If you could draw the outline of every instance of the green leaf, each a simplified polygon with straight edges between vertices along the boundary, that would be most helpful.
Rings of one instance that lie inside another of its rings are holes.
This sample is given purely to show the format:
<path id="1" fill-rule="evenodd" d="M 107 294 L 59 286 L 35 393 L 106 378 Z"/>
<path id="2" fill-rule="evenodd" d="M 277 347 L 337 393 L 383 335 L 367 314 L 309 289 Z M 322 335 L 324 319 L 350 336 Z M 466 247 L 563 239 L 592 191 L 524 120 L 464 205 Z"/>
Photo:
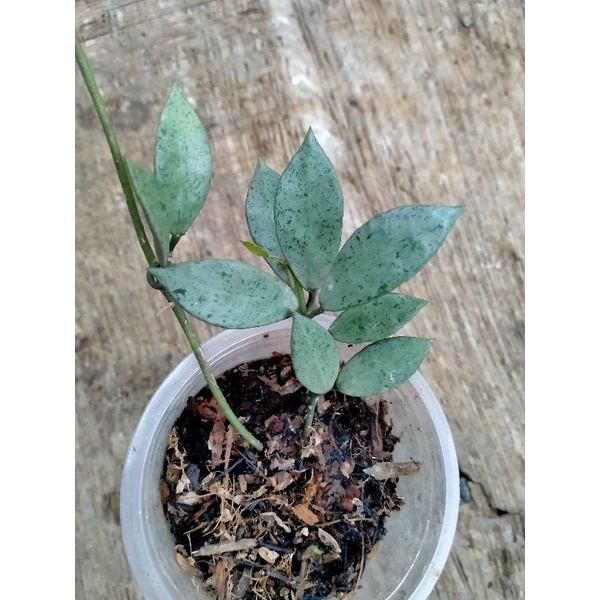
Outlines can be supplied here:
<path id="1" fill-rule="evenodd" d="M 297 313 L 294 313 L 291 334 L 291 352 L 293 368 L 297 379 L 310 391 L 316 394 L 324 394 L 332 389 L 339 371 L 340 359 L 336 344 L 329 332 L 316 322 Z"/>
<path id="2" fill-rule="evenodd" d="M 175 84 L 162 112 L 157 132 L 154 158 L 155 176 L 168 193 L 170 221 L 170 233 L 174 235 L 184 235 L 196 217 L 204 204 L 209 189 L 211 173 L 211 155 L 207 132 L 198 117 L 179 87 Z"/>
<path id="3" fill-rule="evenodd" d="M 166 265 L 168 261 L 170 237 L 170 224 L 166 198 L 164 193 L 152 172 L 145 169 L 126 158 L 127 167 L 134 190 L 144 212 L 154 240 L 154 248 L 159 264 Z"/>
<path id="4" fill-rule="evenodd" d="M 267 258 L 270 254 L 260 246 L 254 243 L 246 241 L 241 241 L 242 245 L 247 249 L 253 254 L 262 258 Z"/>
<path id="5" fill-rule="evenodd" d="M 428 301 L 406 295 L 398 294 L 387 294 L 365 304 L 349 308 L 340 314 L 331 325 L 329 331 L 336 340 L 347 343 L 365 343 L 378 341 L 388 337 L 393 334 L 412 319 Z"/>
<path id="6" fill-rule="evenodd" d="M 264 161 L 259 159 L 252 178 L 248 191 L 245 204 L 245 213 L 249 231 L 254 242 L 263 248 L 272 256 L 283 257 L 283 253 L 280 247 L 275 230 L 274 211 L 275 199 L 280 179 L 280 175 L 266 165 Z M 285 271 L 278 262 L 272 259 L 267 259 L 267 263 L 282 280 L 287 283 L 287 277 Z"/>
<path id="7" fill-rule="evenodd" d="M 457 219 L 465 211 L 463 207 L 413 205 L 395 208 L 375 216 L 355 231 L 340 251 L 320 292 L 320 303 L 324 309 L 334 311 L 364 303 L 389 292 L 415 275 L 436 253 Z"/>
<path id="8" fill-rule="evenodd" d="M 342 367 L 336 382 L 336 388 L 341 392 L 348 395 L 360 397 L 372 395 L 397 387 L 409 379 L 416 371 L 422 362 L 433 340 L 410 337 L 395 337 L 379 341 L 364 348 L 354 356 Z"/>
<path id="9" fill-rule="evenodd" d="M 277 237 L 283 254 L 297 278 L 304 288 L 309 290 L 318 289 L 329 272 L 339 249 L 342 231 L 343 205 L 342 192 L 332 165 L 310 129 L 304 141 L 281 176 L 275 202 L 275 221 Z"/>
<path id="10" fill-rule="evenodd" d="M 164 268 L 153 268 L 148 270 L 189 314 L 210 324 L 227 328 L 238 329 L 270 324 L 288 318 L 293 310 L 298 307 L 294 294 L 287 286 L 272 276 L 244 263 L 232 260 L 211 259 L 202 261 L 178 263 Z"/>

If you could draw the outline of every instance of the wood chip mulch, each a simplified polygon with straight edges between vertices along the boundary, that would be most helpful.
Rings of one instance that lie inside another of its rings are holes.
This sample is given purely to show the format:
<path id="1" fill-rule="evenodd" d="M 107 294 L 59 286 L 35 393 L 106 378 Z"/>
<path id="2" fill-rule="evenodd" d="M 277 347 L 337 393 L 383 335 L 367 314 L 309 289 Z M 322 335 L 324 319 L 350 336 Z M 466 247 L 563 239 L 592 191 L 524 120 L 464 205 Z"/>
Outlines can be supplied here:
<path id="1" fill-rule="evenodd" d="M 190 400 L 171 432 L 161 483 L 161 495 L 166 516 L 175 536 L 178 562 L 185 571 L 202 579 L 218 600 L 291 599 L 314 600 L 331 596 L 341 598 L 358 587 L 367 557 L 385 533 L 385 518 L 405 502 L 396 492 L 398 477 L 418 472 L 419 463 L 391 463 L 393 449 L 399 439 L 392 434 L 384 401 L 372 406 L 364 400 L 333 392 L 319 399 L 309 442 L 302 448 L 303 419 L 306 409 L 307 392 L 294 377 L 289 355 L 275 355 L 269 359 L 242 365 L 218 378 L 220 387 L 238 416 L 245 417 L 245 425 L 266 445 L 263 454 L 254 451 L 225 421 L 208 388 Z"/>

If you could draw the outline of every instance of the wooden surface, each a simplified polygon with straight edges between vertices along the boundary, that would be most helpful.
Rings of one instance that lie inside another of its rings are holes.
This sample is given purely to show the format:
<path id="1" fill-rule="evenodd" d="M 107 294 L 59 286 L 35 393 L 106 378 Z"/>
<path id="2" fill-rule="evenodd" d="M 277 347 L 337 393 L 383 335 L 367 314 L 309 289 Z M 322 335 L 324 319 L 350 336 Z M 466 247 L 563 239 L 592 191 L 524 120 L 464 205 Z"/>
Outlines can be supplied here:
<path id="1" fill-rule="evenodd" d="M 195 104 L 211 138 L 214 161 L 213 185 L 200 220 L 179 245 L 178 260 L 215 256 L 252 260 L 237 241 L 248 237 L 243 215 L 245 193 L 258 156 L 280 171 L 311 127 L 334 163 L 346 197 L 345 235 L 376 212 L 407 203 L 467 204 L 468 210 L 436 258 L 402 290 L 431 301 L 406 330 L 409 334 L 438 338 L 422 369 L 447 413 L 471 502 L 461 505 L 457 535 L 449 560 L 431 599 L 515 599 L 524 597 L 524 139 L 524 6 L 517 0 L 476 1 L 436 0 L 76 0 L 76 25 L 115 123 L 124 153 L 150 168 L 154 135 L 160 111 L 173 81 L 178 81 Z M 143 257 L 134 235 L 106 144 L 78 72 L 76 76 L 76 344 L 77 597 L 83 600 L 138 598 L 123 553 L 118 520 L 119 477 L 129 438 L 152 391 L 189 350 L 172 316 L 145 280 Z M 198 323 L 197 331 L 204 341 L 218 331 Z"/>

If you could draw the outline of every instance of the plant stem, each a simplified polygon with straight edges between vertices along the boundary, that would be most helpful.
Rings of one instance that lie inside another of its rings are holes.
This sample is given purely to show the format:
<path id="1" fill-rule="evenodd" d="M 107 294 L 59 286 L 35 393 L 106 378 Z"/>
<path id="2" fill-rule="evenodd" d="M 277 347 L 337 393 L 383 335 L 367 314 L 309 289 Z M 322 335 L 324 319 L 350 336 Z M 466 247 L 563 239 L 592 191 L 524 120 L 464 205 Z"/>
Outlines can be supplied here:
<path id="1" fill-rule="evenodd" d="M 287 262 L 283 261 L 281 263 L 286 273 L 288 280 L 289 285 L 296 297 L 298 303 L 299 309 L 300 314 L 304 316 L 307 314 L 305 301 L 304 292 L 302 287 L 293 273 Z"/>
<path id="2" fill-rule="evenodd" d="M 202 373 L 208 386 L 225 416 L 237 432 L 257 450 L 262 451 L 263 445 L 240 421 L 229 405 L 218 385 L 202 353 L 197 339 L 190 325 L 185 312 L 166 291 L 165 296 L 169 302 L 175 303 L 172 309 L 178 320 L 199 364 Z"/>
<path id="3" fill-rule="evenodd" d="M 303 436 L 303 443 L 305 446 L 309 439 L 314 417 L 317 401 L 319 395 L 309 391 L 308 397 L 307 410 L 305 417 Z"/>
<path id="4" fill-rule="evenodd" d="M 138 210 L 126 165 L 120 150 L 114 129 L 85 53 L 76 34 L 76 60 L 98 116 L 108 143 L 125 197 L 130 216 L 139 242 L 149 266 L 154 266 L 156 262 L 156 257 L 145 233 L 145 229 Z M 264 445 L 251 434 L 239 420 L 230 407 L 220 389 L 205 359 L 198 341 L 190 325 L 185 312 L 165 290 L 162 291 L 168 301 L 173 304 L 172 309 L 181 326 L 195 356 L 208 386 L 225 416 L 237 432 L 257 450 L 262 451 Z"/>
<path id="5" fill-rule="evenodd" d="M 76 36 L 76 60 L 97 114 L 102 126 L 125 197 L 127 205 L 137 237 L 148 264 L 152 267 L 156 262 L 156 257 L 146 235 L 143 223 L 138 210 L 128 172 L 117 139 L 112 123 L 86 56 L 85 52 L 77 35 Z"/>

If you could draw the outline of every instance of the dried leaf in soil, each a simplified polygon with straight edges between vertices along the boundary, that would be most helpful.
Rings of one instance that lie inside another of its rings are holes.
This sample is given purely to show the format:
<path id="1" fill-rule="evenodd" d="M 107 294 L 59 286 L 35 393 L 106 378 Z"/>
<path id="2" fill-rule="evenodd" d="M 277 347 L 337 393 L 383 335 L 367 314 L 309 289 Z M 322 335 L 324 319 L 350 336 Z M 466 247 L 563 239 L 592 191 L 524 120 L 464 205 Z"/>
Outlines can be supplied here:
<path id="1" fill-rule="evenodd" d="M 385 518 L 404 503 L 395 491 L 397 478 L 417 472 L 418 463 L 390 463 L 397 438 L 392 435 L 384 401 L 372 407 L 363 400 L 332 392 L 319 399 L 310 439 L 304 448 L 301 442 L 304 415 L 306 410 L 306 391 L 295 379 L 289 355 L 275 355 L 270 359 L 241 365 L 219 378 L 220 386 L 236 413 L 247 418 L 246 426 L 266 444 L 263 455 L 250 448 L 223 419 L 208 389 L 191 398 L 171 433 L 161 485 L 164 508 L 177 544 L 179 565 L 202 578 L 219 600 L 287 600 L 350 593 L 357 585 L 367 556 L 385 534 Z"/>

